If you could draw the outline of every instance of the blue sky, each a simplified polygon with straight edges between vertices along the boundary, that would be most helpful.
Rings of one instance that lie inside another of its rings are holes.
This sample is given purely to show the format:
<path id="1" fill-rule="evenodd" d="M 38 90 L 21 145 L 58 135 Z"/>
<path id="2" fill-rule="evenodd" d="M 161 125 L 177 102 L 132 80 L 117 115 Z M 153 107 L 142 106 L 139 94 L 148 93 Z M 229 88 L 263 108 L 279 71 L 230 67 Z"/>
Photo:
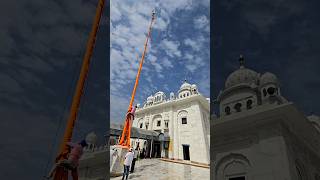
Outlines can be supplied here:
<path id="1" fill-rule="evenodd" d="M 143 47 L 151 15 L 152 10 L 156 8 L 156 19 L 144 64 L 141 74 L 136 96 L 135 103 L 143 104 L 144 100 L 149 96 L 159 91 L 165 92 L 168 96 L 170 92 L 176 93 L 185 78 L 190 83 L 198 84 L 199 92 L 209 98 L 210 80 L 209 76 L 210 72 L 210 59 L 209 39 L 210 35 L 209 22 L 209 0 L 204 0 L 200 1 L 184 0 L 171 1 L 167 0 L 157 1 L 146 0 L 136 1 L 121 1 L 111 1 L 111 31 L 110 90 L 111 122 L 116 123 L 122 123 L 130 100 L 130 97 L 138 67 Z"/>

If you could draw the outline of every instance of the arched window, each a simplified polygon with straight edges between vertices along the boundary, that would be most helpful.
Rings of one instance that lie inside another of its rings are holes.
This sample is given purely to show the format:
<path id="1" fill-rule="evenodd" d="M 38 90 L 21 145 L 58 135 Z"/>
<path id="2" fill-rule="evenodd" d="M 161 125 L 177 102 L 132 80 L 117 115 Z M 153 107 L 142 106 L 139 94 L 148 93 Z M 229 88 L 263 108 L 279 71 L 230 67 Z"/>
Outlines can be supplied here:
<path id="1" fill-rule="evenodd" d="M 251 109 L 252 107 L 252 103 L 254 102 L 250 99 L 249 99 L 246 104 L 247 105 L 247 109 Z"/>
<path id="2" fill-rule="evenodd" d="M 165 127 L 168 128 L 168 121 L 165 121 Z"/>
<path id="3" fill-rule="evenodd" d="M 187 124 L 187 117 L 183 117 L 181 118 L 182 124 Z"/>
<path id="4" fill-rule="evenodd" d="M 179 111 L 177 116 L 177 120 L 181 122 L 178 122 L 180 124 L 181 123 L 182 125 L 187 124 L 188 112 L 186 110 L 183 110 Z"/>
<path id="5" fill-rule="evenodd" d="M 268 94 L 270 95 L 274 95 L 276 91 L 274 87 L 269 87 L 267 90 Z"/>
<path id="6" fill-rule="evenodd" d="M 236 111 L 237 112 L 241 112 L 241 105 L 242 107 L 241 103 L 236 103 L 234 107 L 234 108 Z"/>
<path id="7" fill-rule="evenodd" d="M 244 156 L 241 154 L 235 154 L 233 153 L 226 156 L 221 159 L 216 163 L 215 178 L 215 179 L 232 180 L 247 180 L 248 175 L 250 174 L 251 166 L 249 161 L 246 156 Z"/>
<path id="8" fill-rule="evenodd" d="M 143 123 L 140 123 L 140 128 L 144 127 L 143 126 Z"/>
<path id="9" fill-rule="evenodd" d="M 267 93 L 266 89 L 263 89 L 263 95 L 264 97 L 268 94 Z"/>
<path id="10" fill-rule="evenodd" d="M 228 106 L 226 107 L 225 108 L 225 113 L 226 115 L 230 115 L 231 111 L 230 107 Z"/>

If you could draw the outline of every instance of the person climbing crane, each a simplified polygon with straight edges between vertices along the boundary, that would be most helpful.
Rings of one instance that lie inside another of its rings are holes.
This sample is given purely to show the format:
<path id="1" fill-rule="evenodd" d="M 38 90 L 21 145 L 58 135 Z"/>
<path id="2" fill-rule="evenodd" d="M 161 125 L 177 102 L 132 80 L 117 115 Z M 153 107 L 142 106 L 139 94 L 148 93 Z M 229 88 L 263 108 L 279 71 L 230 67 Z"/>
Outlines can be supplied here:
<path id="1" fill-rule="evenodd" d="M 83 140 L 77 143 L 73 143 L 71 142 L 67 143 L 68 147 L 69 147 L 67 152 L 61 155 L 68 157 L 61 161 L 58 161 L 60 157 L 57 157 L 56 159 L 56 163 L 51 170 L 48 176 L 44 177 L 47 179 L 51 179 L 53 177 L 57 167 L 61 167 L 71 171 L 71 173 L 73 180 L 78 180 L 78 172 L 79 160 L 81 157 L 83 153 L 83 148 L 88 146 L 88 145 L 85 140 Z"/>

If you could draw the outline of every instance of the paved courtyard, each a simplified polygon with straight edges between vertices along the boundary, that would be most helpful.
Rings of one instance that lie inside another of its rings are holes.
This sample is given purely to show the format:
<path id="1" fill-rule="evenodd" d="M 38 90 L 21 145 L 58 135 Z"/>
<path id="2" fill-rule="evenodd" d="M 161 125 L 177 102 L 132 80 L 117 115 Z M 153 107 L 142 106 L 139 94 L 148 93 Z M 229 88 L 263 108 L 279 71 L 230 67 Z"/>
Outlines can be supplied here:
<path id="1" fill-rule="evenodd" d="M 176 163 L 171 162 L 167 162 L 157 159 L 144 159 L 136 162 L 134 174 L 129 174 L 129 178 L 127 179 L 138 180 L 151 180 L 149 179 L 156 180 L 209 180 L 210 178 L 210 172 L 209 168 L 196 167 L 194 166 Z M 116 177 L 110 179 L 114 180 L 121 180 L 122 177 Z"/>

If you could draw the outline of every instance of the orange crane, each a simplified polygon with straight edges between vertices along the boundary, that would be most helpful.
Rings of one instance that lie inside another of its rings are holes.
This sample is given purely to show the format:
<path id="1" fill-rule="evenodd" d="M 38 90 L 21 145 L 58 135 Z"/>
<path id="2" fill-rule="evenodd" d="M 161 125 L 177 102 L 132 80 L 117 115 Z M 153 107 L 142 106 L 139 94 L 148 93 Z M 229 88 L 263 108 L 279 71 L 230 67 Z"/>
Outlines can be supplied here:
<path id="1" fill-rule="evenodd" d="M 133 107 L 132 107 L 134 100 L 135 95 L 139 80 L 140 75 L 142 68 L 147 49 L 148 42 L 151 35 L 152 27 L 153 23 L 154 25 L 155 15 L 155 10 L 153 10 L 152 15 L 151 21 L 148 29 L 148 33 L 144 44 L 144 48 L 140 61 L 139 68 L 137 73 L 135 82 L 133 90 L 131 95 L 131 99 L 129 104 L 127 113 L 123 128 L 122 134 L 119 142 L 118 145 L 124 148 L 130 148 L 130 144 L 131 130 L 132 121 L 134 120 L 134 115 L 132 114 L 131 113 Z"/>
<path id="2" fill-rule="evenodd" d="M 68 152 L 68 148 L 67 143 L 71 140 L 75 123 L 77 116 L 80 104 L 82 93 L 83 95 L 84 86 L 88 72 L 92 54 L 96 40 L 96 37 L 98 30 L 103 11 L 105 0 L 99 0 L 96 10 L 96 12 L 94 20 L 87 44 L 86 51 L 84 56 L 82 65 L 74 96 L 72 102 L 69 116 L 68 117 L 67 124 L 62 142 L 60 146 L 60 150 L 56 158 L 56 163 L 60 162 L 65 159 L 67 159 Z M 57 166 L 55 170 L 54 176 L 53 180 L 68 180 L 68 170 L 63 167 Z"/>

